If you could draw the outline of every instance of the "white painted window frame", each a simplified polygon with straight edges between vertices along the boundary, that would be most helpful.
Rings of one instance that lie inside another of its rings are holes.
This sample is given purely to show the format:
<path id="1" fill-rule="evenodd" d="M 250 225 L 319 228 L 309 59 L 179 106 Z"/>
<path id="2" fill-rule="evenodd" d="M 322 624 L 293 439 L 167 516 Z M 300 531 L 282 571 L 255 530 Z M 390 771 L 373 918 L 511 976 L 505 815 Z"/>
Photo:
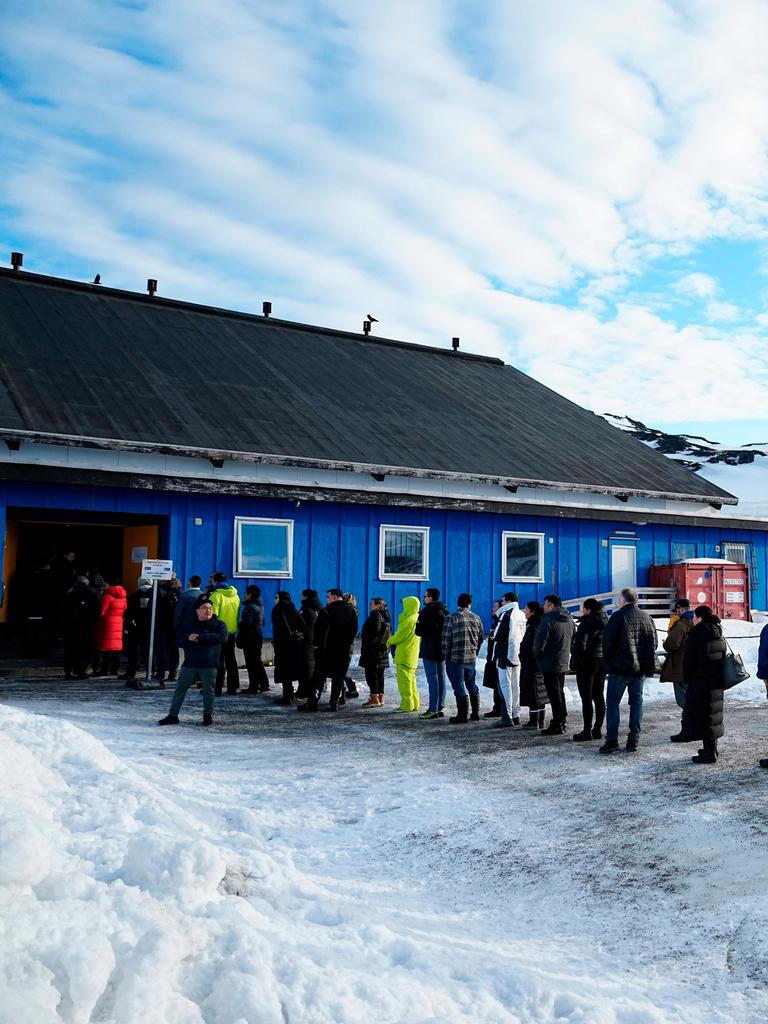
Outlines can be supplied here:
<path id="1" fill-rule="evenodd" d="M 236 578 L 281 579 L 293 579 L 294 519 L 284 519 L 242 516 L 235 516 L 234 523 L 233 575 Z M 287 552 L 287 572 L 264 572 L 256 573 L 241 568 L 241 526 L 254 523 L 261 525 L 281 526 L 286 528 Z"/>
<path id="2" fill-rule="evenodd" d="M 379 524 L 379 543 L 378 576 L 379 580 L 414 581 L 427 581 L 429 577 L 429 541 L 430 527 L 418 525 L 392 524 Z M 385 558 L 385 531 L 410 532 L 421 532 L 424 538 L 423 549 L 423 574 L 393 574 L 384 572 Z"/>
<path id="3" fill-rule="evenodd" d="M 501 580 L 505 582 L 528 583 L 545 583 L 545 533 L 529 531 L 502 531 L 501 556 Z M 530 540 L 534 539 L 538 541 L 540 574 L 536 576 L 517 576 L 509 575 L 507 571 L 507 556 L 506 551 L 508 538 L 514 538 Z"/>

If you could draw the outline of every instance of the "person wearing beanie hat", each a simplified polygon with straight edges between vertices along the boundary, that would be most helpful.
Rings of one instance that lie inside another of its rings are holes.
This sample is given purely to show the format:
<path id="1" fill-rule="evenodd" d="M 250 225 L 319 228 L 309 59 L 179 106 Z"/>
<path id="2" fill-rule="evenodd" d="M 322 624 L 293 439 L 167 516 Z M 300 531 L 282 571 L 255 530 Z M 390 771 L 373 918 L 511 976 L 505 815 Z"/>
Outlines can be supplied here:
<path id="1" fill-rule="evenodd" d="M 124 623 L 126 637 L 125 648 L 128 662 L 125 675 L 120 677 L 126 679 L 126 686 L 136 689 L 143 688 L 142 684 L 135 679 L 140 659 L 146 664 L 149 654 L 149 644 L 151 621 L 152 580 L 141 576 L 138 581 L 138 589 L 128 597 Z"/>

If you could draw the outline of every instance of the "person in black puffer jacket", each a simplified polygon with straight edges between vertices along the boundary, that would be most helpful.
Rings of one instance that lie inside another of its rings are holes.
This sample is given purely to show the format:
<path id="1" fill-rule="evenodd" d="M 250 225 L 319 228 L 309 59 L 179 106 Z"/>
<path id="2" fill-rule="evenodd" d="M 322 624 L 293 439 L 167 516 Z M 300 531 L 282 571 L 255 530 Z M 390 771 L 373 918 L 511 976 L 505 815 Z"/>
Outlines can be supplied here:
<path id="1" fill-rule="evenodd" d="M 265 618 L 260 586 L 253 584 L 247 587 L 245 600 L 241 607 L 241 616 L 237 636 L 237 644 L 243 651 L 249 682 L 246 692 L 252 694 L 265 692 L 270 689 L 268 677 L 262 661 L 263 635 Z"/>
<path id="2" fill-rule="evenodd" d="M 275 682 L 282 687 L 282 696 L 273 701 L 280 705 L 290 705 L 293 701 L 293 681 L 299 678 L 300 649 L 303 639 L 300 619 L 289 593 L 285 591 L 277 591 L 272 612 L 272 637 L 274 653 L 274 670 Z"/>
<path id="3" fill-rule="evenodd" d="M 685 706 L 683 712 L 681 734 L 672 737 L 673 741 L 689 741 L 699 739 L 703 741 L 702 750 L 691 759 L 695 763 L 714 764 L 718 758 L 717 740 L 724 735 L 724 706 L 723 667 L 727 649 L 720 621 L 709 606 L 699 606 L 694 611 L 694 625 L 689 633 L 683 657 L 683 672 L 686 689 Z"/>
<path id="4" fill-rule="evenodd" d="M 523 610 L 526 617 L 526 629 L 520 645 L 520 698 L 521 706 L 529 708 L 530 715 L 529 722 L 521 727 L 532 729 L 544 729 L 545 708 L 548 700 L 543 674 L 538 669 L 534 652 L 535 637 L 542 621 L 544 612 L 539 602 L 533 600 L 528 602 Z"/>
<path id="5" fill-rule="evenodd" d="M 583 720 L 583 731 L 574 735 L 574 741 L 587 741 L 601 738 L 605 712 L 605 697 L 604 693 L 605 673 L 603 658 L 603 633 L 608 620 L 602 602 L 594 598 L 588 598 L 584 603 L 581 617 L 574 637 L 571 655 L 571 669 L 575 671 L 582 704 Z"/>
<path id="6" fill-rule="evenodd" d="M 619 608 L 610 616 L 603 635 L 603 655 L 607 677 L 606 704 L 606 741 L 600 749 L 601 754 L 611 754 L 618 750 L 618 734 L 620 722 L 620 705 L 625 691 L 628 691 L 629 709 L 629 733 L 626 746 L 627 751 L 633 752 L 638 749 L 643 713 L 643 691 L 645 678 L 656 674 L 661 670 L 656 661 L 657 635 L 655 625 L 650 615 L 637 606 L 637 591 L 626 587 L 621 593 Z"/>
<path id="7" fill-rule="evenodd" d="M 370 698 L 361 706 L 365 708 L 383 707 L 383 701 L 385 672 L 389 664 L 389 655 L 386 642 L 391 632 L 390 624 L 391 620 L 385 601 L 381 598 L 373 598 L 370 603 L 370 612 L 361 630 L 361 649 L 359 664 L 365 671 L 366 681 L 370 691 Z"/>

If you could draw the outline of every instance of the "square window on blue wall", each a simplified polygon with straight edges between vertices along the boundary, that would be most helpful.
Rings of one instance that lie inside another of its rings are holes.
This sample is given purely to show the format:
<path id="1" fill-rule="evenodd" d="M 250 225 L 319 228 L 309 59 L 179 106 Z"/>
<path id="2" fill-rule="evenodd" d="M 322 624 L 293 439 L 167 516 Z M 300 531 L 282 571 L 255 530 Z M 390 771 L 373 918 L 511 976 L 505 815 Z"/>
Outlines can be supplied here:
<path id="1" fill-rule="evenodd" d="M 293 520 L 283 520 L 235 517 L 235 528 L 234 576 L 242 577 L 271 578 L 292 578 L 293 542 Z"/>

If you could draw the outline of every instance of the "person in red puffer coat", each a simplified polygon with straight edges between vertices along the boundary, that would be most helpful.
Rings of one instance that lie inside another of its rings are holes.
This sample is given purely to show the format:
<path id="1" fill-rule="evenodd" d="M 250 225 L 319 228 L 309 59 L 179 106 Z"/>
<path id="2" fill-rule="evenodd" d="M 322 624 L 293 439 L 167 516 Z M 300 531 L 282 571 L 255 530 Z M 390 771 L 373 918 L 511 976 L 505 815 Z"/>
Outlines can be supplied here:
<path id="1" fill-rule="evenodd" d="M 120 584 L 105 587 L 101 599 L 101 614 L 95 626 L 95 645 L 96 653 L 93 665 L 93 676 L 106 675 L 117 675 L 119 668 L 120 656 L 123 646 L 124 618 L 127 606 L 127 596 L 125 590 Z"/>

